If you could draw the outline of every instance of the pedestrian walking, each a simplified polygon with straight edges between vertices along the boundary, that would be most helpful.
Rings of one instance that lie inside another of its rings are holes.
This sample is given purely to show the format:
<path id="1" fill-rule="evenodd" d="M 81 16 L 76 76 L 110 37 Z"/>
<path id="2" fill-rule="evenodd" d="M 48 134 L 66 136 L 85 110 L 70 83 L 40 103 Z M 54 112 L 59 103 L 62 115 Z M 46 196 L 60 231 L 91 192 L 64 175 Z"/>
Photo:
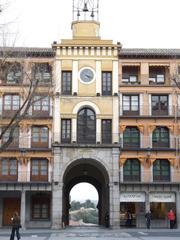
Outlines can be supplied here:
<path id="1" fill-rule="evenodd" d="M 64 213 L 62 216 L 62 229 L 65 229 L 66 225 L 66 217 Z"/>
<path id="2" fill-rule="evenodd" d="M 109 228 L 109 213 L 107 211 L 105 214 L 105 227 L 108 228 Z"/>
<path id="3" fill-rule="evenodd" d="M 12 229 L 10 237 L 10 240 L 14 240 L 15 234 L 16 233 L 17 240 L 21 239 L 20 238 L 19 228 L 21 227 L 20 220 L 20 218 L 17 212 L 14 212 L 13 217 L 11 219 L 12 225 Z"/>
<path id="4" fill-rule="evenodd" d="M 147 229 L 150 229 L 151 225 L 152 216 L 150 211 L 149 211 L 145 214 L 146 222 Z"/>
<path id="5" fill-rule="evenodd" d="M 170 211 L 168 213 L 168 219 L 170 223 L 170 229 L 173 229 L 175 224 L 175 214 L 173 210 L 171 208 Z"/>
<path id="6" fill-rule="evenodd" d="M 132 221 L 133 217 L 131 212 L 132 211 L 128 210 L 126 216 L 127 216 L 126 225 L 127 227 L 131 227 L 132 225 Z"/>

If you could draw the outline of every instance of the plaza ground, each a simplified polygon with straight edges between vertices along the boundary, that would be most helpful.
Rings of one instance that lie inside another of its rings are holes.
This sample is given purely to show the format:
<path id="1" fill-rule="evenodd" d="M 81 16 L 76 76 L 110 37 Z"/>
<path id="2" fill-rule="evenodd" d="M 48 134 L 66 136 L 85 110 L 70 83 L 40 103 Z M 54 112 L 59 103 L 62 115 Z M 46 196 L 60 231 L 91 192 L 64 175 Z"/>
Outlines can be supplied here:
<path id="1" fill-rule="evenodd" d="M 116 239 L 122 240 L 126 239 L 127 240 L 171 240 L 171 239 L 175 240 L 180 239 L 180 229 L 172 229 L 174 230 L 166 229 L 149 229 L 151 230 L 143 229 L 121 229 L 115 230 L 96 227 L 69 227 L 68 229 L 56 231 L 44 229 L 40 230 L 33 230 L 35 229 L 21 231 L 21 240 L 35 240 L 33 239 L 42 240 L 67 240 L 65 239 L 74 240 L 85 240 L 83 239 L 90 240 L 98 239 L 109 240 L 118 240 Z M 9 240 L 10 230 L 4 229 L 0 229 L 0 240 Z"/>

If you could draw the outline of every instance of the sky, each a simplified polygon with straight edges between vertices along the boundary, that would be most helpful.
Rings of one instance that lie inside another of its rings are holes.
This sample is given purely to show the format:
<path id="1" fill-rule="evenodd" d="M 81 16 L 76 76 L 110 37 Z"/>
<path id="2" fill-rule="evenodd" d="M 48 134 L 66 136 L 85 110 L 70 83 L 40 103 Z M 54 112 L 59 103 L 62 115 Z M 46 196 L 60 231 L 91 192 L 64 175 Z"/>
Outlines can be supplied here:
<path id="1" fill-rule="evenodd" d="M 99 0 L 99 20 L 101 25 L 100 34 L 102 39 L 111 39 L 115 42 L 121 42 L 124 48 L 179 48 L 180 44 L 180 33 L 179 29 L 180 19 L 179 14 L 180 4 L 180 0 L 103 0 Z M 58 41 L 61 39 L 71 38 L 72 6 L 72 0 L 0 0 L 0 4 L 6 1 L 9 1 L 9 7 L 4 12 L 4 16 L 0 15 L 0 21 L 3 22 L 5 18 L 16 23 L 11 25 L 13 32 L 10 36 L 17 34 L 16 46 L 39 47 L 51 47 L 52 41 Z"/>

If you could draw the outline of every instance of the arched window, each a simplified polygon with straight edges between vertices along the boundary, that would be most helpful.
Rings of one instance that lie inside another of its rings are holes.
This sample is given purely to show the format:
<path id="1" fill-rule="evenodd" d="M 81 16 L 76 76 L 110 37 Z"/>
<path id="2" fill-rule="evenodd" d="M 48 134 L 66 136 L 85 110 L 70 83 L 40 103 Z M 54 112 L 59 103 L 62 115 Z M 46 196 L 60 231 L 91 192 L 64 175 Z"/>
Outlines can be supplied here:
<path id="1" fill-rule="evenodd" d="M 88 108 L 84 108 L 78 112 L 77 123 L 77 142 L 80 143 L 96 143 L 96 116 L 94 111 Z"/>
<path id="2" fill-rule="evenodd" d="M 163 148 L 167 147 L 168 149 L 169 145 L 169 129 L 166 127 L 159 127 L 161 126 L 157 127 L 156 128 L 153 132 L 152 139 L 152 145 L 154 148 L 158 148 L 162 147 Z"/>
<path id="3" fill-rule="evenodd" d="M 140 133 L 138 128 L 136 127 L 126 127 L 126 130 L 124 131 L 123 138 L 123 147 L 134 148 L 139 148 L 140 146 Z"/>
<path id="4" fill-rule="evenodd" d="M 140 181 L 141 179 L 140 175 L 141 173 L 140 169 L 141 171 L 140 163 L 138 159 L 127 159 L 124 165 L 123 172 L 124 181 Z"/>
<path id="5" fill-rule="evenodd" d="M 168 160 L 166 159 L 157 159 L 153 164 L 153 181 L 170 181 L 170 164 Z"/>

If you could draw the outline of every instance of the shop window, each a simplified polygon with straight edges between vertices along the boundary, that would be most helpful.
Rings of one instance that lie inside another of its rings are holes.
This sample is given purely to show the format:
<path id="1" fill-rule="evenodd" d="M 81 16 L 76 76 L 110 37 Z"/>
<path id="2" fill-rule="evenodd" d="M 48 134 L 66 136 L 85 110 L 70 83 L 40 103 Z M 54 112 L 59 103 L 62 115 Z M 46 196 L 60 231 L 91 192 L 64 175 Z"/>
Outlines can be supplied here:
<path id="1" fill-rule="evenodd" d="M 38 96 L 34 96 L 32 103 L 32 111 L 34 116 L 48 116 L 50 111 L 50 101 L 49 96 L 44 96 L 40 95 Z"/>
<path id="2" fill-rule="evenodd" d="M 126 127 L 126 128 L 123 135 L 123 148 L 139 148 L 140 146 L 140 133 L 138 128 L 136 127 Z"/>
<path id="3" fill-rule="evenodd" d="M 31 202 L 31 216 L 32 220 L 49 220 L 50 218 L 50 198 L 47 196 L 41 195 L 43 196 L 35 197 L 37 196 L 32 197 Z"/>
<path id="4" fill-rule="evenodd" d="M 165 82 L 165 67 L 157 67 L 153 66 L 149 68 L 149 84 L 164 84 Z"/>
<path id="5" fill-rule="evenodd" d="M 139 95 L 123 95 L 122 102 L 123 100 L 123 115 L 131 115 L 129 116 L 135 115 L 139 115 Z"/>
<path id="6" fill-rule="evenodd" d="M 164 115 L 168 115 L 168 95 L 152 95 L 152 115 L 155 116 Z"/>
<path id="7" fill-rule="evenodd" d="M 8 159 L 9 158 L 4 158 L 0 159 L 0 180 L 3 181 L 15 181 L 17 180 L 18 170 L 18 164 L 16 159 L 12 158 Z"/>
<path id="8" fill-rule="evenodd" d="M 139 83 L 138 79 L 139 71 L 139 67 L 133 66 L 123 66 L 122 69 L 122 83 L 128 84 L 132 84 Z"/>
<path id="9" fill-rule="evenodd" d="M 132 182 L 134 181 L 138 182 L 141 181 L 141 177 L 140 176 L 141 172 L 141 168 L 140 163 L 138 159 L 127 159 L 124 165 L 123 169 L 123 173 L 124 181 L 128 181 Z"/>
<path id="10" fill-rule="evenodd" d="M 39 159 L 32 159 L 31 162 L 31 181 L 48 181 L 48 161 L 47 159 L 43 159 L 37 158 Z"/>
<path id="11" fill-rule="evenodd" d="M 71 119 L 62 119 L 61 122 L 61 142 L 64 143 L 71 143 Z"/>
<path id="12" fill-rule="evenodd" d="M 102 95 L 108 96 L 106 95 L 112 95 L 112 72 L 102 72 Z"/>
<path id="13" fill-rule="evenodd" d="M 49 137 L 49 131 L 47 127 L 45 126 L 33 126 L 32 129 L 32 135 L 31 146 L 37 148 L 44 147 L 42 148 L 46 147 L 46 148 L 48 147 Z"/>
<path id="14" fill-rule="evenodd" d="M 34 63 L 32 69 L 32 77 L 34 81 L 38 81 L 39 84 L 46 84 L 51 82 L 52 78 L 52 68 L 50 64 L 46 62 L 47 63 Z"/>
<path id="15" fill-rule="evenodd" d="M 155 127 L 157 128 L 153 131 L 152 138 L 152 144 L 153 148 L 169 148 L 169 129 L 166 127 Z"/>
<path id="16" fill-rule="evenodd" d="M 158 182 L 169 182 L 170 180 L 170 164 L 168 160 L 164 159 L 157 159 L 153 164 L 153 181 Z"/>
<path id="17" fill-rule="evenodd" d="M 61 90 L 63 95 L 71 95 L 72 93 L 72 71 L 62 71 L 62 80 L 61 89 L 63 90 Z"/>
<path id="18" fill-rule="evenodd" d="M 77 123 L 77 139 L 78 143 L 96 143 L 96 116 L 93 110 L 92 110 L 88 108 L 84 108 L 78 112 Z"/>
<path id="19" fill-rule="evenodd" d="M 112 120 L 107 119 L 103 119 L 105 120 L 102 120 L 102 143 L 107 143 L 105 144 L 112 143 Z"/>

